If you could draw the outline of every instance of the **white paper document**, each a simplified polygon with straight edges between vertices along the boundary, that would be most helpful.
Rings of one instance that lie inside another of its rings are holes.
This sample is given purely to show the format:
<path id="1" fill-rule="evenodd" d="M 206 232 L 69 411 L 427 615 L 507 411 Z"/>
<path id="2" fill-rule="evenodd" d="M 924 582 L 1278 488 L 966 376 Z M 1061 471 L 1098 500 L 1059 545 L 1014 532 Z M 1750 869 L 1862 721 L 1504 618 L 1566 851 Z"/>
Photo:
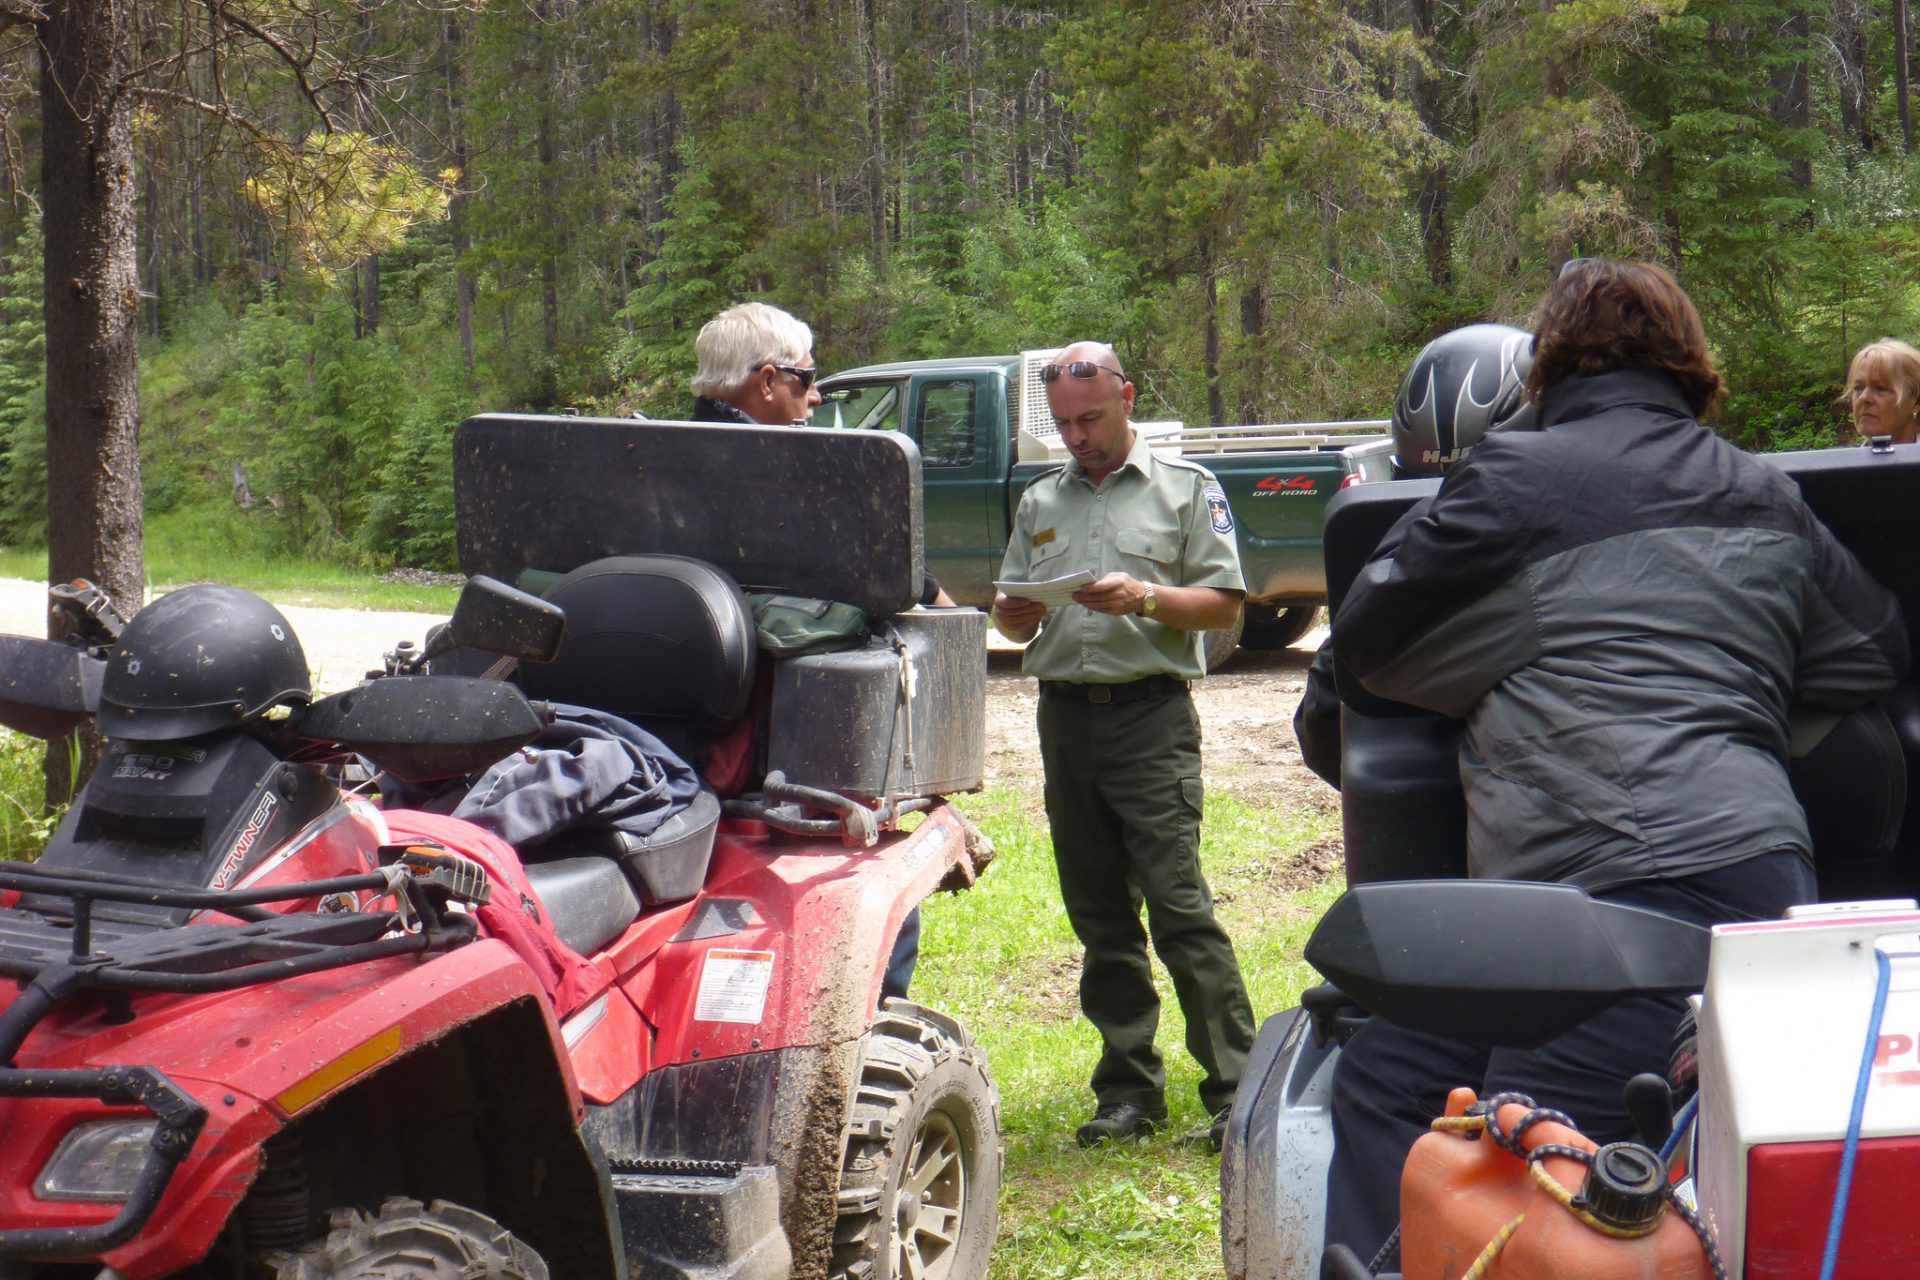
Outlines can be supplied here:
<path id="1" fill-rule="evenodd" d="M 1075 591 L 1096 580 L 1092 570 L 1081 570 L 1074 573 L 1038 582 L 998 581 L 994 583 L 997 590 L 1008 595 L 1039 602 L 1051 608 L 1057 608 L 1072 602 L 1072 596 Z"/>

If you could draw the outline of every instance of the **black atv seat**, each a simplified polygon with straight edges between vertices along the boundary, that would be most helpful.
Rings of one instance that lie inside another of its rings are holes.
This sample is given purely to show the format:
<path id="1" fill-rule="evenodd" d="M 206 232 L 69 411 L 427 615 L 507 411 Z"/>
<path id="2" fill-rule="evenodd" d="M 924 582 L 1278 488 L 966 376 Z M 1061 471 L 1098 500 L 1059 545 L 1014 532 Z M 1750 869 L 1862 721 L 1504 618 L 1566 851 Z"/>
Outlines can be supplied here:
<path id="1" fill-rule="evenodd" d="M 640 902 L 617 863 L 598 857 L 574 857 L 527 864 L 524 869 L 528 880 L 544 906 L 558 938 L 581 955 L 590 955 L 618 937 L 640 915 Z"/>
<path id="2" fill-rule="evenodd" d="M 748 708 L 755 682 L 758 651 L 752 621 L 740 591 L 726 574 L 704 562 L 679 555 L 611 556 L 574 568 L 544 593 L 566 613 L 566 628 L 559 653 L 551 663 L 523 663 L 518 678 L 529 696 L 605 710 L 649 729 L 687 758 L 696 759 L 706 729 L 739 718 Z M 646 836 L 604 827 L 582 827 L 545 842 L 536 855 L 545 860 L 591 855 L 609 858 L 625 870 L 642 902 L 652 906 L 696 895 L 704 881 L 721 813 L 718 799 L 704 788 L 690 804 Z"/>
<path id="3" fill-rule="evenodd" d="M 1920 766 L 1920 689 L 1905 685 L 1880 702 L 1841 717 L 1812 749 L 1790 761 L 1789 775 L 1807 816 L 1821 898 L 1829 901 L 1920 896 L 1920 867 L 1901 846 L 1904 831 L 1910 846 L 1917 827 L 1908 817 L 1917 804 L 1911 780 Z"/>
<path id="4" fill-rule="evenodd" d="M 560 650 L 551 663 L 523 662 L 519 681 L 530 697 L 594 707 L 640 723 L 662 718 L 715 722 L 733 720 L 745 713 L 753 688 L 758 653 L 753 623 L 739 588 L 725 573 L 702 561 L 670 554 L 605 557 L 574 568 L 544 594 L 566 612 L 566 626 Z"/>
<path id="5" fill-rule="evenodd" d="M 704 882 L 722 811 L 719 798 L 704 787 L 689 805 L 670 816 L 659 828 L 643 836 L 609 827 L 584 828 L 565 832 L 542 845 L 542 855 L 564 858 L 588 856 L 606 859 L 623 868 L 643 903 L 650 906 L 684 900 L 698 893 Z"/>

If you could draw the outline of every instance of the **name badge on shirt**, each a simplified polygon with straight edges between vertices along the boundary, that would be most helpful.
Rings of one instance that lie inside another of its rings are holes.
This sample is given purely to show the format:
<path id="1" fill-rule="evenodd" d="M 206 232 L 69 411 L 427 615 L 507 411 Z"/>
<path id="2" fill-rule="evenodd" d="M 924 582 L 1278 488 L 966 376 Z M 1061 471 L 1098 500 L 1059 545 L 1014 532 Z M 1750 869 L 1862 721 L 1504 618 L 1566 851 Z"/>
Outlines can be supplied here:
<path id="1" fill-rule="evenodd" d="M 1056 528 L 1050 527 L 1032 535 L 1031 544 L 1035 548 L 1047 545 L 1056 539 L 1057 533 Z"/>
<path id="2" fill-rule="evenodd" d="M 1202 492 L 1210 514 L 1211 526 L 1217 533 L 1224 534 L 1232 532 L 1234 527 L 1233 517 L 1222 488 L 1217 485 L 1207 485 Z"/>

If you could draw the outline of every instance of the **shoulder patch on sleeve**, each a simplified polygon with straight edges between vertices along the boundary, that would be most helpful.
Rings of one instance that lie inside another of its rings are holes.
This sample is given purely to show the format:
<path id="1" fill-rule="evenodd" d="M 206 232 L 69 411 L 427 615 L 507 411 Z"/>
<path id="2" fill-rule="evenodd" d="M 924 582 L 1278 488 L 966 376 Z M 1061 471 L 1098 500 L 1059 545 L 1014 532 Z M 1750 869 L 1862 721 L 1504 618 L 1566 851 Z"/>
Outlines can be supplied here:
<path id="1" fill-rule="evenodd" d="M 1209 483 L 1203 488 L 1202 495 L 1207 506 L 1212 527 L 1217 533 L 1224 534 L 1232 532 L 1234 528 L 1233 517 L 1223 489 L 1218 483 Z"/>

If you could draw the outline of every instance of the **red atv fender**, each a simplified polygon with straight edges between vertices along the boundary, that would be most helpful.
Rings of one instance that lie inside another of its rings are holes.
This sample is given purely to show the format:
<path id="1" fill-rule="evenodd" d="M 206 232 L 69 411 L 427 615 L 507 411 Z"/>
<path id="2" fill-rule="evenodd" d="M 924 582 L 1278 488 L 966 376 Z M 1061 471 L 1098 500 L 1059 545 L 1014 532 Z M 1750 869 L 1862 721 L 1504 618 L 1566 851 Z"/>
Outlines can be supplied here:
<path id="1" fill-rule="evenodd" d="M 540 1025 L 576 1122 L 582 1110 L 565 1048 L 543 994 L 526 965 L 503 943 L 485 939 L 427 961 L 395 959 L 227 993 L 151 1003 L 129 1026 L 110 1026 L 97 1008 L 79 1016 L 56 1015 L 34 1033 L 20 1055 L 20 1065 L 55 1069 L 109 1063 L 166 1063 L 168 1077 L 208 1109 L 208 1123 L 162 1198 L 152 1221 L 167 1224 L 105 1254 L 103 1260 L 129 1277 L 161 1276 L 203 1258 L 256 1175 L 262 1144 L 291 1120 L 313 1111 L 360 1079 L 511 1006 L 521 1009 L 521 1026 Z M 0 1186 L 0 1228 L 89 1226 L 111 1218 L 118 1205 L 49 1201 L 33 1196 L 31 1185 L 79 1114 L 101 1118 L 97 1101 L 0 1098 L 0 1130 L 35 1140 Z"/>
<path id="2" fill-rule="evenodd" d="M 976 873 L 977 839 L 956 809 L 936 806 L 912 833 L 887 832 L 872 849 L 772 835 L 756 822 L 728 822 L 717 839 L 705 889 L 700 899 L 646 914 L 599 958 L 617 972 L 616 986 L 569 1017 L 563 1026 L 595 1136 L 616 1163 L 698 1155 L 774 1166 L 796 1277 L 825 1275 L 835 1239 L 839 1176 L 862 1076 L 862 1059 L 892 943 L 906 914 L 943 883 L 969 883 Z M 702 1134 L 687 1112 L 705 1110 L 716 1089 L 725 1093 L 726 1133 Z M 997 1119 L 994 1123 L 991 1184 L 998 1185 Z"/>

